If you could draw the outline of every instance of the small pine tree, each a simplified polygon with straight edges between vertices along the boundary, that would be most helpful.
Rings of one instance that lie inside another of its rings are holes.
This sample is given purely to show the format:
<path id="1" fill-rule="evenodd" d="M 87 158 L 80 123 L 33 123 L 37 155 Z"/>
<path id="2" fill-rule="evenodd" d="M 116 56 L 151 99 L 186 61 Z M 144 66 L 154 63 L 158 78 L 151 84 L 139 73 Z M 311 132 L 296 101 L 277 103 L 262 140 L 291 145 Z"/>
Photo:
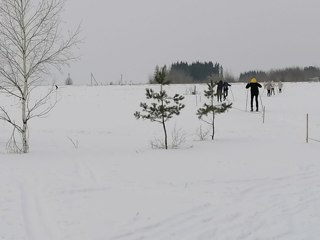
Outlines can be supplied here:
<path id="1" fill-rule="evenodd" d="M 208 85 L 208 90 L 204 90 L 204 96 L 210 100 L 210 104 L 205 103 L 203 107 L 198 109 L 197 114 L 199 119 L 212 126 L 212 140 L 214 139 L 215 131 L 215 114 L 223 113 L 227 111 L 228 109 L 232 107 L 232 103 L 224 103 L 217 105 L 214 104 L 214 98 L 216 95 L 214 89 L 215 85 L 217 84 L 212 81 L 206 85 Z"/>
<path id="2" fill-rule="evenodd" d="M 150 80 L 150 83 L 155 84 L 160 84 L 162 90 L 163 85 L 168 85 L 170 84 L 170 80 L 168 78 L 168 71 L 166 65 L 161 68 L 158 66 L 156 66 L 154 76 L 153 74 L 153 79 Z"/>
<path id="3" fill-rule="evenodd" d="M 166 124 L 165 123 L 175 115 L 179 115 L 181 110 L 186 106 L 180 102 L 185 98 L 177 93 L 173 97 L 169 97 L 165 90 L 162 89 L 163 84 L 170 84 L 166 80 L 166 67 L 160 68 L 162 69 L 157 69 L 154 77 L 154 81 L 161 84 L 161 89 L 159 92 L 156 92 L 152 89 L 146 88 L 146 99 L 151 99 L 155 101 L 149 105 L 146 103 L 140 103 L 140 107 L 142 108 L 142 112 L 135 112 L 134 115 L 137 119 L 148 119 L 152 122 L 156 122 L 161 123 L 164 131 L 164 141 L 165 149 L 168 149 L 167 136 Z"/>

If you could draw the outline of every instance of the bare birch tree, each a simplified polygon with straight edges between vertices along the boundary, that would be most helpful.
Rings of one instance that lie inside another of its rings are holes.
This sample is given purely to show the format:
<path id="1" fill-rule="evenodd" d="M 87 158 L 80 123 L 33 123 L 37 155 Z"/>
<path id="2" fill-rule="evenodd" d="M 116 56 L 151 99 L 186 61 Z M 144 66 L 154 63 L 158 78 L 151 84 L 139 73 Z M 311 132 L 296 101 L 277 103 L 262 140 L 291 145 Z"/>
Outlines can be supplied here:
<path id="1" fill-rule="evenodd" d="M 19 104 L 20 117 L 17 120 L 0 102 L 0 119 L 5 121 L 12 125 L 13 129 L 11 140 L 16 152 L 27 153 L 29 150 L 28 123 L 32 118 L 45 116 L 53 108 L 54 104 L 50 103 L 49 99 L 54 91 L 54 85 L 40 97 L 33 94 L 35 89 L 43 83 L 54 66 L 59 69 L 65 64 L 74 59 L 73 50 L 79 42 L 79 27 L 73 32 L 69 32 L 64 39 L 61 27 L 61 14 L 66 0 L 1 0 L 0 9 L 0 93 L 4 94 L 15 99 Z"/>

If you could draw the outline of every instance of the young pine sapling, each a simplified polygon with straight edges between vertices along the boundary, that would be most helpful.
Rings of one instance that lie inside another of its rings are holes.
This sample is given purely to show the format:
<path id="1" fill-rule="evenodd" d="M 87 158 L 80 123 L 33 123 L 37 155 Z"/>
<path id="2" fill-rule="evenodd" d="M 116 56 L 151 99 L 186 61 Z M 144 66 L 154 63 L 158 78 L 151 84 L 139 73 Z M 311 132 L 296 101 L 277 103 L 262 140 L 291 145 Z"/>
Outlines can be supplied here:
<path id="1" fill-rule="evenodd" d="M 164 143 L 165 149 L 168 149 L 166 122 L 170 119 L 175 115 L 179 115 L 181 110 L 186 106 L 180 102 L 185 98 L 177 93 L 172 97 L 168 96 L 165 90 L 163 90 L 163 85 L 169 83 L 166 80 L 166 67 L 164 67 L 160 69 L 157 68 L 155 73 L 154 80 L 155 82 L 160 83 L 161 87 L 160 91 L 156 93 L 153 89 L 147 88 L 146 91 L 146 99 L 155 101 L 149 104 L 145 103 L 140 103 L 140 107 L 142 108 L 142 112 L 135 112 L 134 115 L 137 119 L 148 119 L 152 122 L 157 122 L 161 124 L 163 128 L 164 132 Z"/>
<path id="2" fill-rule="evenodd" d="M 221 104 L 215 105 L 214 102 L 214 98 L 216 95 L 214 88 L 216 85 L 212 80 L 211 82 L 207 84 L 208 88 L 208 90 L 204 90 L 204 96 L 211 101 L 210 102 L 209 104 L 205 103 L 202 108 L 199 108 L 197 112 L 198 118 L 208 124 L 212 126 L 212 140 L 214 139 L 215 131 L 215 114 L 223 113 L 227 111 L 227 109 L 231 108 L 232 107 L 232 103 L 227 103 L 225 102 Z"/>

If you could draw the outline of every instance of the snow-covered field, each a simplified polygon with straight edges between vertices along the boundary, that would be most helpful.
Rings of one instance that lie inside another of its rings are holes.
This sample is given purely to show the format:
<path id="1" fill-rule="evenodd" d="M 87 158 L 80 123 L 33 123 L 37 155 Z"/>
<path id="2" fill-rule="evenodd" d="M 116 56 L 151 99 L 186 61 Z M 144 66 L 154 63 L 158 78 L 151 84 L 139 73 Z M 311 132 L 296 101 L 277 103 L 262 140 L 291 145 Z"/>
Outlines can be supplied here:
<path id="1" fill-rule="evenodd" d="M 144 98 L 146 86 L 60 87 L 58 93 L 59 102 L 48 117 L 30 121 L 30 153 L 23 155 L 7 154 L 5 146 L 10 130 L 7 124 L 0 122 L 0 240 L 155 240 L 237 240 L 244 239 L 257 240 L 284 239 L 289 240 L 320 239 L 320 160 L 319 155 L 320 143 L 315 141 L 306 142 L 306 113 L 310 118 L 310 138 L 320 139 L 320 113 L 318 105 L 320 98 L 320 83 L 286 83 L 282 94 L 268 97 L 263 92 L 262 100 L 266 110 L 265 123 L 262 122 L 262 114 L 245 112 L 247 92 L 243 84 L 233 84 L 229 99 L 234 100 L 234 108 L 227 113 L 217 116 L 215 140 L 200 141 L 196 131 L 210 127 L 198 120 L 195 112 L 204 102 L 204 97 L 186 94 L 184 102 L 186 106 L 181 115 L 168 122 L 169 134 L 175 129 L 185 133 L 186 141 L 180 148 L 167 150 L 151 149 L 150 142 L 156 138 L 163 138 L 161 124 L 135 119 L 133 113 L 140 109 L 139 104 Z M 166 87 L 169 93 L 187 93 L 193 85 L 176 85 Z M 8 100 L 2 96 L 1 105 L 9 104 Z M 203 90 L 206 85 L 200 85 L 197 90 Z"/>

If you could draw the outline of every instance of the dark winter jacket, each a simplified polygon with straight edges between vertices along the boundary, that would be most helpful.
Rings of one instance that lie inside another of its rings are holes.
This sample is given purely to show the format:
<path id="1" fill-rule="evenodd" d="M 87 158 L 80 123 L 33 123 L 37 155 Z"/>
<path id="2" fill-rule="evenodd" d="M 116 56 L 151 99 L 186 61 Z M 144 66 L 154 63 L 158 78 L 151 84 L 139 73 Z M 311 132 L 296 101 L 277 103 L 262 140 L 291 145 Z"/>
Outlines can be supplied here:
<path id="1" fill-rule="evenodd" d="M 222 80 L 220 80 L 217 85 L 217 93 L 222 93 L 223 88 L 224 84 Z"/>
<path id="2" fill-rule="evenodd" d="M 225 81 L 223 84 L 223 88 L 224 90 L 228 90 L 229 86 L 232 86 L 227 82 Z"/>
<path id="3" fill-rule="evenodd" d="M 263 87 L 261 86 L 262 85 L 257 82 L 249 82 L 246 86 L 247 90 L 249 88 L 251 88 L 251 95 L 258 95 L 259 93 L 259 88 Z"/>

